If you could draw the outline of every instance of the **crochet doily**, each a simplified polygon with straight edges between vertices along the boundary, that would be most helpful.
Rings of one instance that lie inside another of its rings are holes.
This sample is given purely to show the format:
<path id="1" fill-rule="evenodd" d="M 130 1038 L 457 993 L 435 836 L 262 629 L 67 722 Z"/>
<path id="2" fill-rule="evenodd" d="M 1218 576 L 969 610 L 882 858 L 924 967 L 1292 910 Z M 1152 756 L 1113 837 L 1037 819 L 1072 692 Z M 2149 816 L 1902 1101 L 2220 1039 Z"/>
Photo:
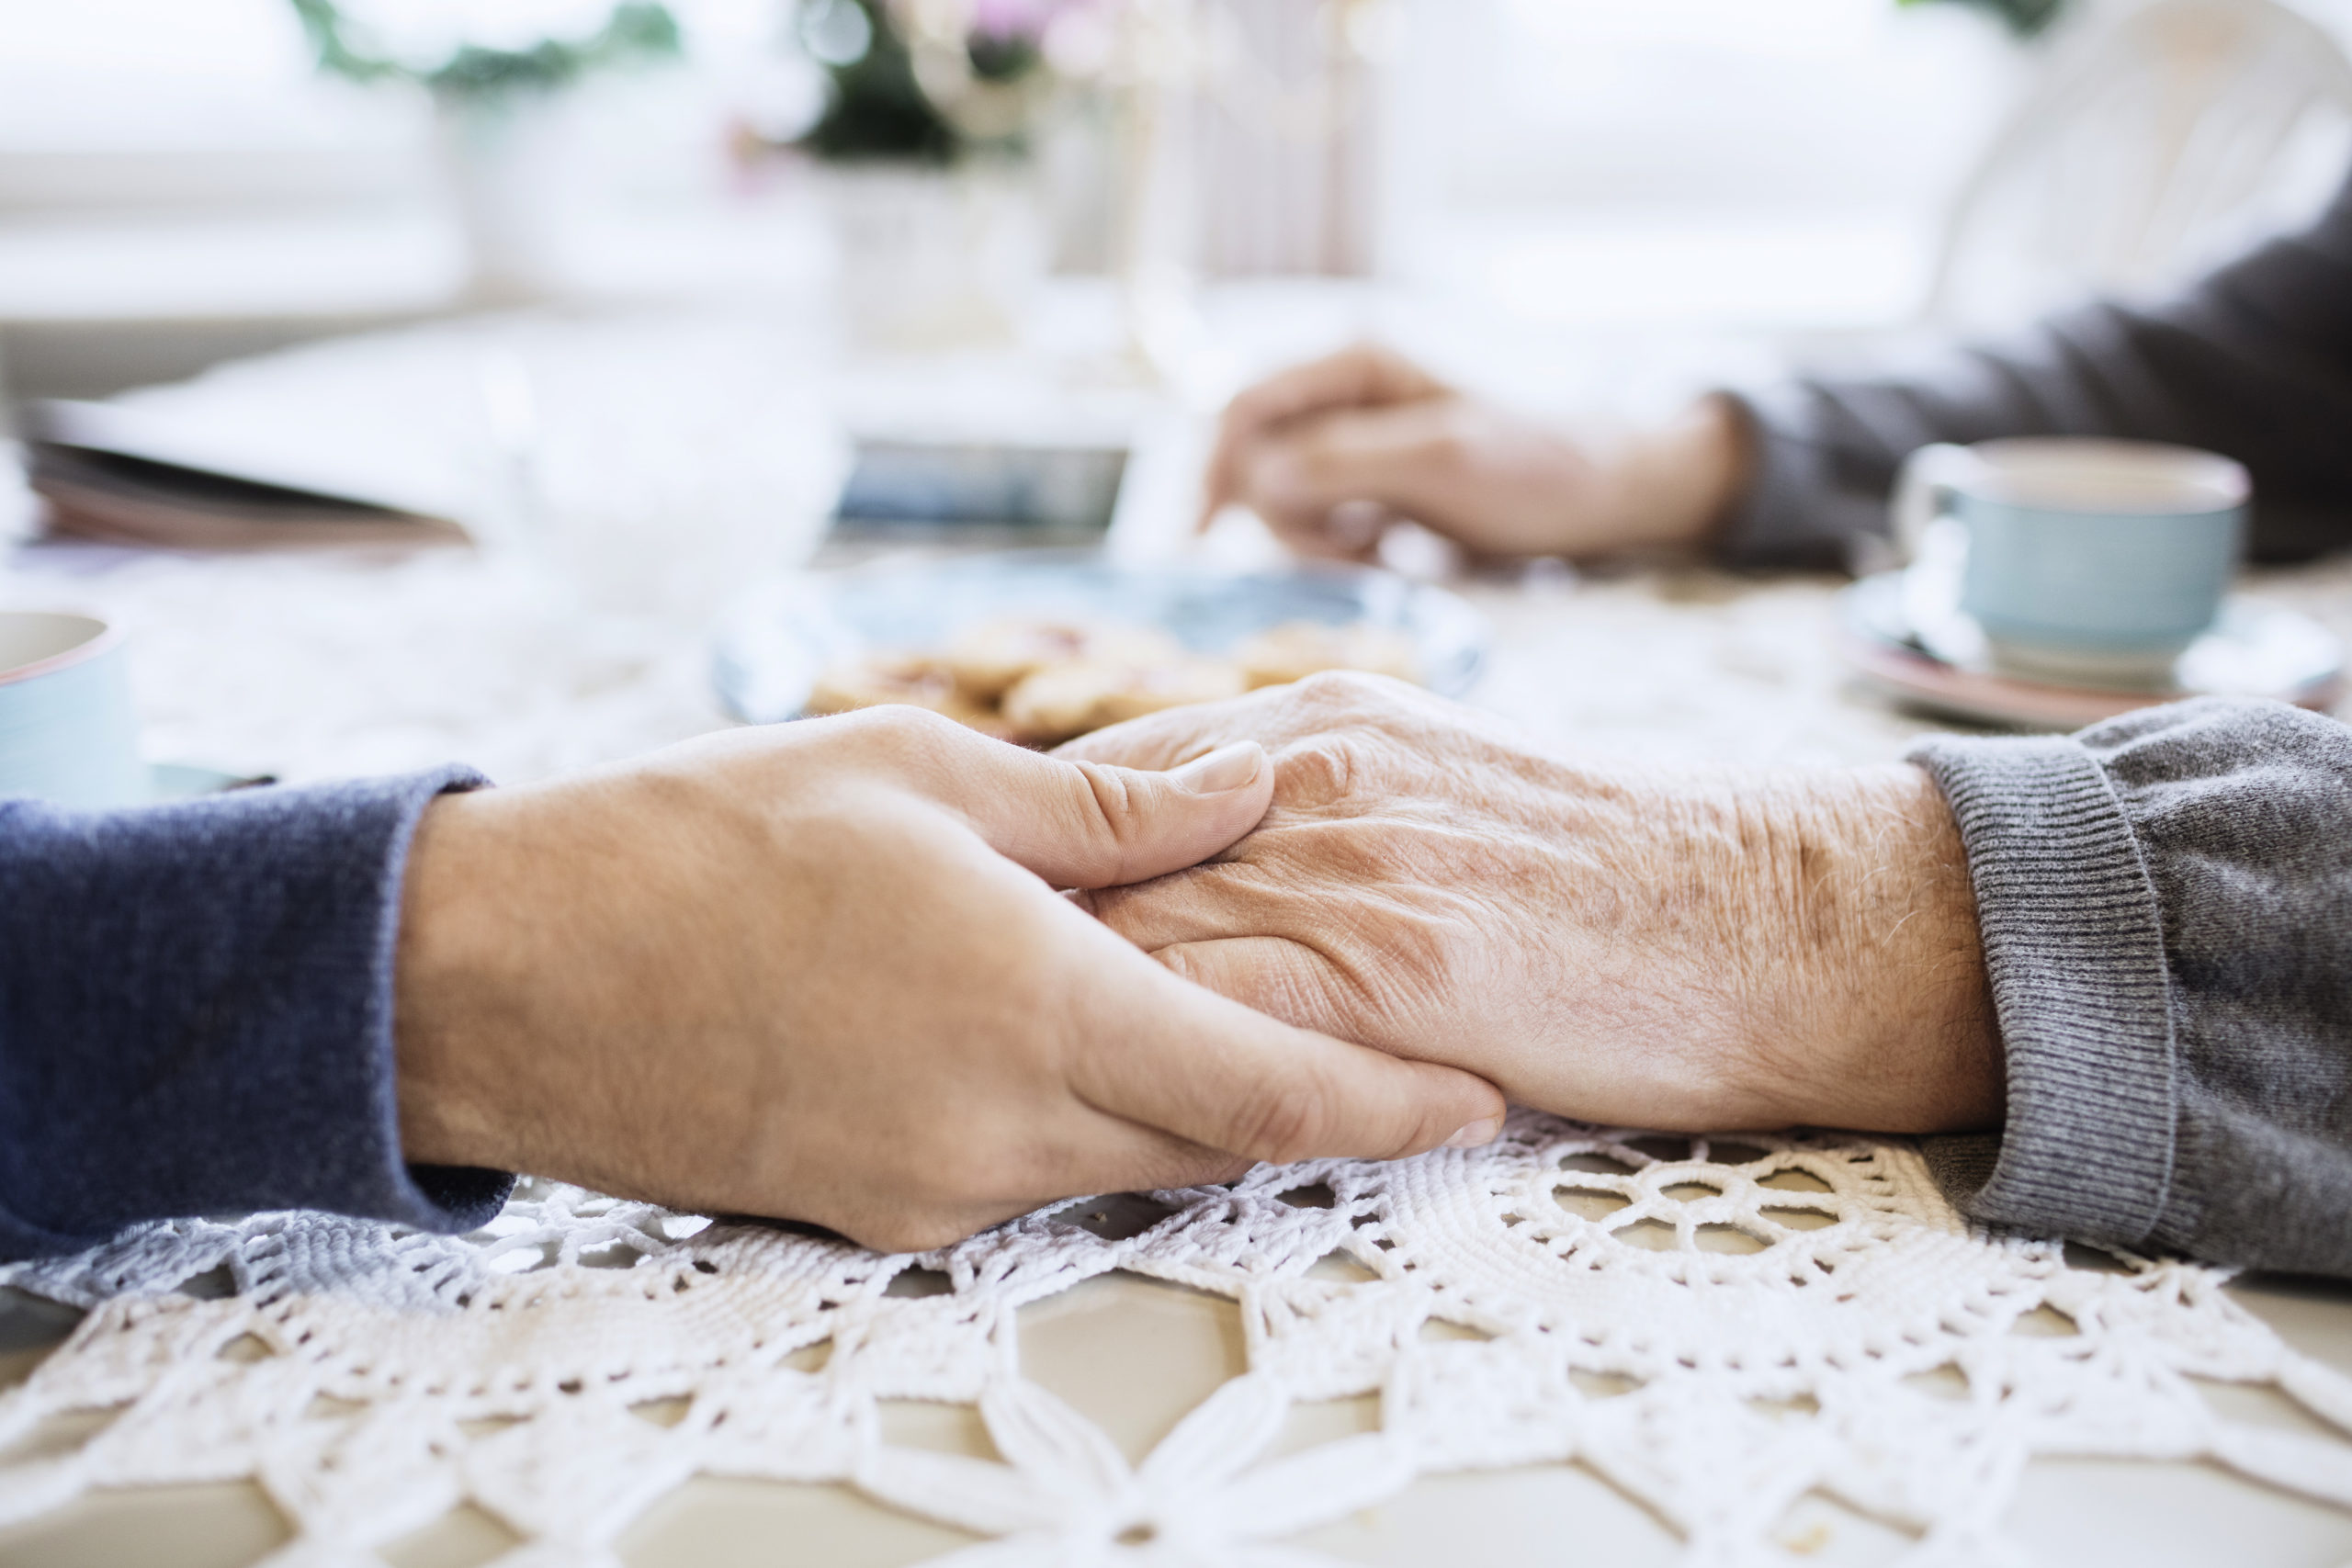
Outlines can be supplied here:
<path id="1" fill-rule="evenodd" d="M 348 1568 L 468 1502 L 521 1537 L 502 1568 L 616 1564 L 616 1540 L 650 1505 L 695 1474 L 846 1483 L 883 1504 L 995 1539 L 944 1558 L 967 1568 L 1131 1563 L 1301 1567 L 1323 1561 L 1283 1540 L 1378 1501 L 1423 1473 L 1580 1460 L 1676 1529 L 1694 1565 L 1787 1562 L 1769 1531 L 1810 1490 L 1912 1533 L 1911 1567 L 2023 1562 L 1999 1525 L 2027 1459 L 2050 1454 L 2203 1459 L 2352 1508 L 2352 1448 L 2220 1418 L 2192 1380 L 2269 1384 L 2337 1428 L 2352 1428 L 2352 1382 L 2289 1349 L 2200 1266 L 2120 1257 L 2077 1268 L 2057 1245 L 1972 1233 L 1943 1202 L 1909 1145 L 1841 1135 L 1665 1138 L 1520 1113 L 1496 1145 L 1387 1164 L 1332 1161 L 1259 1169 L 1237 1184 L 1055 1206 L 933 1254 L 887 1257 L 795 1227 L 694 1217 L 548 1184 L 528 1184 L 491 1228 L 456 1239 L 307 1213 L 143 1225 L 87 1254 L 0 1270 L 7 1283 L 93 1309 L 69 1343 L 0 1402 L 0 1450 L 75 1412 L 119 1412 L 77 1449 L 0 1472 L 0 1525 L 28 1517 L 99 1486 L 256 1480 L 295 1529 L 270 1568 Z M 1235 1298 L 1246 1323 L 1248 1364 L 1134 1467 L 1100 1428 L 1023 1374 L 1016 1310 L 1116 1269 Z M 893 1445 L 876 1413 L 885 1399 L 977 1404 L 997 1460 Z M 1379 1429 L 1267 1458 L 1293 1404 L 1376 1393 Z M 1357 1281 L 1309 1270 L 1335 1252 L 1356 1264 Z M 233 1292 L 206 1298 L 179 1287 L 223 1273 Z"/>

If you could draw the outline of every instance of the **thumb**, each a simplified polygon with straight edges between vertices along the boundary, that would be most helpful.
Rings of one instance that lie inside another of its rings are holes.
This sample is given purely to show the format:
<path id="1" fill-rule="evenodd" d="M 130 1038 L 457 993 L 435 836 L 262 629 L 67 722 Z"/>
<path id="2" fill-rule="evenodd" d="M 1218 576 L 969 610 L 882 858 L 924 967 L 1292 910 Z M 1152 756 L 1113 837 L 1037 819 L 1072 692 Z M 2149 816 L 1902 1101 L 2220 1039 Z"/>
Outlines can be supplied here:
<path id="1" fill-rule="evenodd" d="M 1104 763 L 1059 760 L 976 737 L 978 744 L 955 758 L 931 791 L 937 803 L 959 816 L 989 847 L 1059 887 L 1099 888 L 1142 881 L 1198 863 L 1228 847 L 1259 825 L 1271 804 L 1275 772 L 1263 749 L 1252 740 L 1228 744 L 1164 773 Z"/>

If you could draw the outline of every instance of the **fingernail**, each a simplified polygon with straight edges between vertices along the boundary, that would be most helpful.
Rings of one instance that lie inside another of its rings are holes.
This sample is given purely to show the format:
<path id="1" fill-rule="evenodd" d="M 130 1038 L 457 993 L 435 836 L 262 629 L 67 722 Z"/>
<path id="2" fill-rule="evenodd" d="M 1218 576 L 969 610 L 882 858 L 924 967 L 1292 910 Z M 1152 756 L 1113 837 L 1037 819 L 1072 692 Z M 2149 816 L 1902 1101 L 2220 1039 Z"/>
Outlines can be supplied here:
<path id="1" fill-rule="evenodd" d="M 1241 787 L 1255 779 L 1264 763 L 1266 754 L 1258 743 L 1245 741 L 1221 747 L 1174 770 L 1169 777 L 1177 787 L 1200 795 L 1223 793 Z"/>
<path id="2" fill-rule="evenodd" d="M 1484 1146 L 1493 1142 L 1499 1134 L 1501 1123 L 1497 1118 L 1485 1118 L 1464 1125 L 1447 1140 L 1443 1146 L 1450 1148 L 1468 1148 Z"/>

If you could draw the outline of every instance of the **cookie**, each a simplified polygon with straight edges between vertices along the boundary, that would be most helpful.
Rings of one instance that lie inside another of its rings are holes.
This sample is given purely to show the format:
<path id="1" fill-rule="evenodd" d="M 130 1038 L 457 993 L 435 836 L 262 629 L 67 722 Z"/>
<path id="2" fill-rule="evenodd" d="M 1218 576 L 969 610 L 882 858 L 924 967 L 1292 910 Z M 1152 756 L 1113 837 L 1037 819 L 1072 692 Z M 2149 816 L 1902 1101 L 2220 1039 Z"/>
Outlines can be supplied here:
<path id="1" fill-rule="evenodd" d="M 1389 675 L 1419 683 L 1421 679 L 1416 651 L 1410 639 L 1398 632 L 1361 622 L 1340 626 L 1304 621 L 1283 623 L 1244 641 L 1230 655 L 1243 671 L 1251 689 L 1291 682 L 1325 671 L 1350 670 Z"/>
<path id="2" fill-rule="evenodd" d="M 993 708 L 967 696 L 943 660 L 921 654 L 887 650 L 833 661 L 818 675 L 803 710 L 811 716 L 843 713 L 879 705 L 904 705 L 928 709 L 992 736 L 1007 738 L 1008 730 Z"/>
<path id="3" fill-rule="evenodd" d="M 1002 706 L 1004 719 L 1017 737 L 1035 744 L 1054 744 L 1112 724 L 1170 708 L 1240 695 L 1247 686 L 1238 668 L 1220 660 L 1185 658 L 1148 663 L 1132 663 L 1103 660 L 1077 660 L 1048 666 L 1026 676 L 1006 694 Z"/>
<path id="4" fill-rule="evenodd" d="M 1179 660 L 1184 650 L 1170 637 L 1155 628 L 1010 617 L 968 627 L 954 638 L 942 660 L 967 695 L 978 702 L 994 702 L 1025 677 L 1047 666 L 1080 660 L 1107 660 L 1140 665 Z"/>

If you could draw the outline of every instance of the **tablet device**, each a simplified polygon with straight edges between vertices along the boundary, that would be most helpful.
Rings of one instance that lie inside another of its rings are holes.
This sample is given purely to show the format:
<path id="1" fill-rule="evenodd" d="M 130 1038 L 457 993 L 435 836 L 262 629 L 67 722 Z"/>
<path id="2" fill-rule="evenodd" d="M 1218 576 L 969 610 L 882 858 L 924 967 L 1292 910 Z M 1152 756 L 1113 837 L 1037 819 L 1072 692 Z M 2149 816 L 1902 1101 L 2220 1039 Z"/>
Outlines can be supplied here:
<path id="1" fill-rule="evenodd" d="M 835 511 L 835 538 L 922 541 L 991 546 L 1099 544 L 1112 521 L 1129 455 L 1123 447 L 863 440 L 857 444 L 853 469 Z"/>

